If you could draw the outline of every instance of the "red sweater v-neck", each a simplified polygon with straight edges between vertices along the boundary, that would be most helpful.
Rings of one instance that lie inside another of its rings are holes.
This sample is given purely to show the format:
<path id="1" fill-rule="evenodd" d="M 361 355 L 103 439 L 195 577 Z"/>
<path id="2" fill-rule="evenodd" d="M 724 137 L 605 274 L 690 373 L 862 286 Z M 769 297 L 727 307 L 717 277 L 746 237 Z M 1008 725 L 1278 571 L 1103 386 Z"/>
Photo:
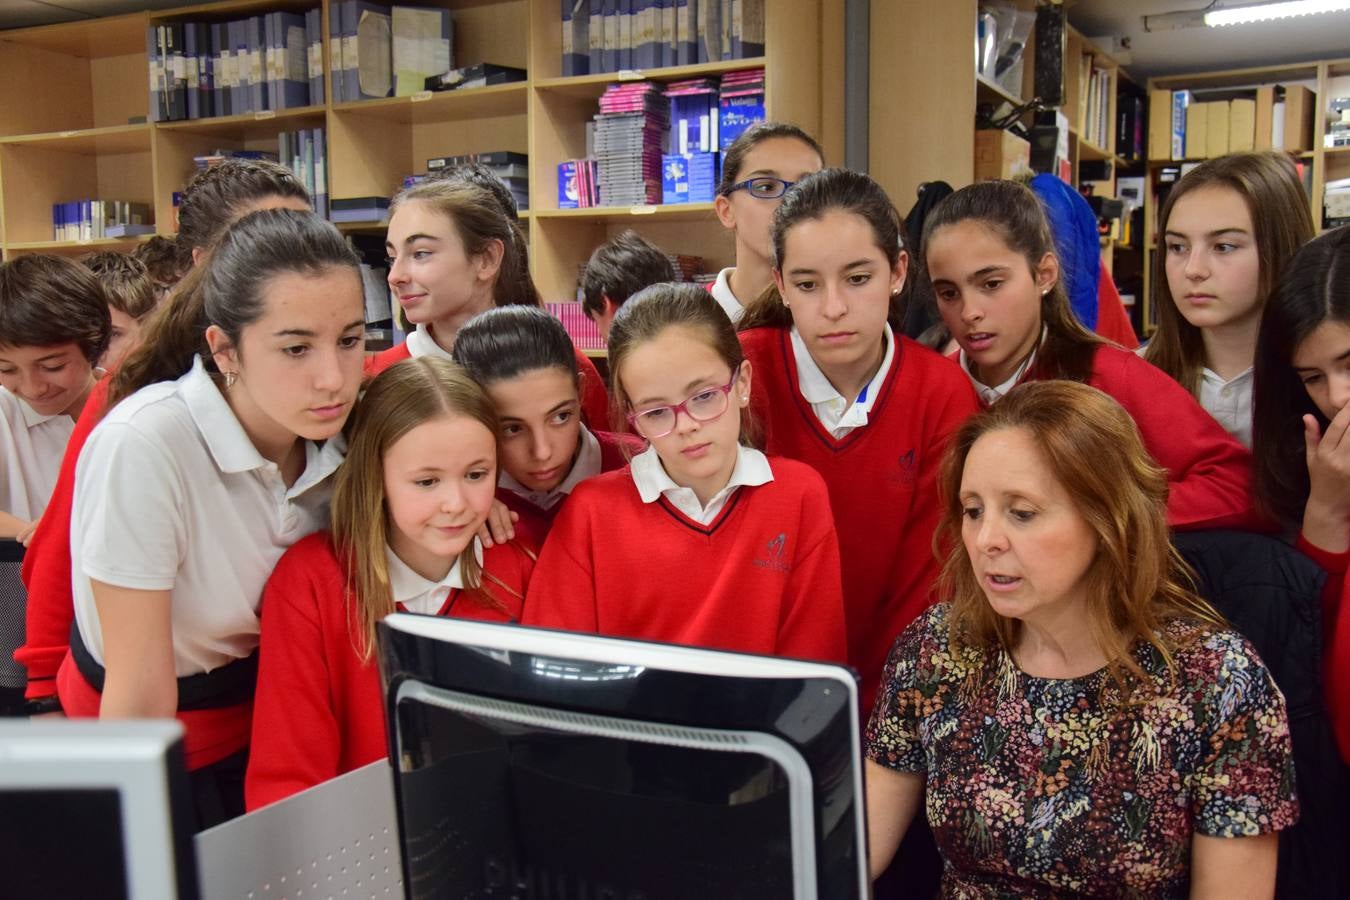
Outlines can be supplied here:
<path id="1" fill-rule="evenodd" d="M 685 516 L 664 498 L 643 504 L 628 468 L 591 478 L 574 489 L 541 554 L 525 608 L 523 624 L 743 652 L 842 662 L 845 658 L 845 636 L 837 542 L 825 487 L 816 473 L 792 460 L 770 458 L 774 479 L 763 485 L 738 487 L 714 520 L 705 526 Z"/>
<path id="2" fill-rule="evenodd" d="M 740 340 L 753 369 L 754 409 L 765 427 L 766 451 L 802 461 L 820 473 L 828 487 L 840 543 L 850 661 L 862 679 L 860 698 L 865 715 L 870 709 L 889 650 L 901 631 L 931 604 L 938 566 L 932 543 L 940 512 L 936 489 L 937 470 L 950 435 L 979 405 L 969 379 L 947 360 L 899 334 L 891 367 L 877 394 L 866 425 L 855 428 L 839 440 L 829 434 L 801 393 L 788 329 L 768 327 L 741 332 Z"/>

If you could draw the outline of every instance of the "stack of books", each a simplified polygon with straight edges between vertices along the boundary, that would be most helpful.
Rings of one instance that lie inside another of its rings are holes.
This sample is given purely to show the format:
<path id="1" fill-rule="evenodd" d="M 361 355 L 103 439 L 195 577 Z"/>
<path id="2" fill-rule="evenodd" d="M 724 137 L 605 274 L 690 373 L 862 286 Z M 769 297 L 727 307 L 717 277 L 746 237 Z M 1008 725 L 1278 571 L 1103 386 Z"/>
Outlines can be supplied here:
<path id="1" fill-rule="evenodd" d="M 718 149 L 725 150 L 752 124 L 765 120 L 765 74 L 762 68 L 725 73 L 721 78 L 719 96 Z"/>
<path id="2" fill-rule="evenodd" d="M 79 200 L 52 205 L 53 241 L 88 241 L 112 238 L 120 238 L 154 233 L 153 217 L 148 204 L 129 201 L 95 200 Z"/>
<path id="3" fill-rule="evenodd" d="M 660 204 L 662 194 L 662 157 L 669 125 L 669 106 L 656 86 L 649 82 L 609 85 L 599 101 L 600 111 L 595 117 L 595 155 L 598 166 L 601 204 L 608 206 L 623 206 Z"/>
<path id="4" fill-rule="evenodd" d="M 323 127 L 289 132 L 283 132 L 278 135 L 278 154 L 280 162 L 292 170 L 305 186 L 313 201 L 315 212 L 325 218 L 329 218 L 329 192 L 326 171 L 326 136 Z"/>
<path id="5" fill-rule="evenodd" d="M 575 347 L 580 350 L 604 350 L 606 345 L 595 324 L 586 314 L 580 302 L 568 302 L 550 302 L 545 304 L 548 311 L 562 322 Z"/>
<path id="6" fill-rule="evenodd" d="M 705 264 L 704 259 L 700 256 L 666 253 L 676 273 L 677 280 L 683 282 L 693 282 L 703 273 Z"/>
<path id="7" fill-rule="evenodd" d="M 662 94 L 670 101 L 670 153 L 682 154 L 698 152 L 714 152 L 719 150 L 718 132 L 719 118 L 719 83 L 711 78 L 699 78 L 670 83 Z"/>
<path id="8" fill-rule="evenodd" d="M 264 112 L 324 103 L 322 56 L 321 10 L 317 8 L 303 12 L 276 11 L 228 22 L 177 22 L 151 26 L 147 31 L 146 47 L 149 66 L 149 117 L 151 121 L 183 120 Z"/>

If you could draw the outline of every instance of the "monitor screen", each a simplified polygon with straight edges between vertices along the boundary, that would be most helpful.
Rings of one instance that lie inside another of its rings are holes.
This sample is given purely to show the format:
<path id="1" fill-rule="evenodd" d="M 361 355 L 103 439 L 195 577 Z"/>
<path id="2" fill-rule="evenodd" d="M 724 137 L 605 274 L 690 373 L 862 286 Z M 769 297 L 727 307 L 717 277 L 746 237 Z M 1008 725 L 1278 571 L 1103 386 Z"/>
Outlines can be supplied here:
<path id="1" fill-rule="evenodd" d="M 849 898 L 866 896 L 855 686 L 852 674 L 840 667 L 482 623 L 442 629 L 453 620 L 406 616 L 389 617 L 382 636 L 408 897 L 416 898 L 573 897 L 655 900 L 670 898 Z"/>
<path id="2" fill-rule="evenodd" d="M 63 897 L 96 897 L 114 900 L 154 897 L 169 900 L 197 900 L 198 890 L 192 844 L 192 819 L 181 745 L 183 727 L 175 721 L 107 722 L 52 720 L 13 720 L 0 723 L 0 873 L 0 896 L 21 900 Z"/>

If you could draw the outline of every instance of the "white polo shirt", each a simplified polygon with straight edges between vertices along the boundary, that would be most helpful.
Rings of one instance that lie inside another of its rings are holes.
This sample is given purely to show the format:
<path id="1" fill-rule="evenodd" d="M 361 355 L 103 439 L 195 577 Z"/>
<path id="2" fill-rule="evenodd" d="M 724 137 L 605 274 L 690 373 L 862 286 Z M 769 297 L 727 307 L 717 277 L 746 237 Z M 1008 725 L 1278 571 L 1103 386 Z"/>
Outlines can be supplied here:
<path id="1" fill-rule="evenodd" d="M 876 373 L 855 399 L 850 400 L 839 394 L 814 360 L 795 326 L 790 330 L 791 344 L 796 365 L 800 392 L 810 405 L 819 421 L 838 440 L 854 429 L 868 423 L 869 415 L 894 360 L 896 341 L 890 326 L 886 324 L 884 333 L 885 349 L 881 363 Z"/>
<path id="2" fill-rule="evenodd" d="M 452 590 L 466 588 L 458 557 L 442 580 L 434 583 L 420 575 L 409 566 L 386 544 L 386 556 L 393 599 L 408 611 L 421 614 L 434 615 L 439 613 Z M 483 560 L 483 551 L 479 539 L 475 536 L 473 543 L 475 557 L 481 567 Z"/>
<path id="3" fill-rule="evenodd" d="M 36 521 L 44 511 L 56 482 L 65 450 L 76 422 L 68 415 L 43 416 L 15 394 L 0 387 L 0 474 L 0 510 L 26 521 Z"/>
<path id="4" fill-rule="evenodd" d="M 563 481 L 550 491 L 534 491 L 522 485 L 503 469 L 499 478 L 499 485 L 543 510 L 549 510 L 563 499 L 581 482 L 601 473 L 602 455 L 598 440 L 590 430 L 583 425 L 580 430 L 580 447 L 571 469 Z"/>
<path id="5" fill-rule="evenodd" d="M 711 295 L 728 316 L 733 325 L 737 324 L 745 312 L 745 307 L 732 292 L 729 283 L 729 278 L 734 271 L 734 267 L 722 269 L 711 289 Z"/>
<path id="6" fill-rule="evenodd" d="M 651 446 L 631 459 L 630 471 L 643 503 L 654 503 L 664 494 L 677 509 L 693 520 L 705 525 L 712 522 L 738 487 L 762 485 L 773 480 L 773 472 L 763 452 L 738 444 L 736 463 L 726 486 L 711 497 L 706 507 L 701 504 L 693 488 L 680 486 L 668 475 L 654 447 Z"/>
<path id="7" fill-rule="evenodd" d="M 453 360 L 453 356 L 436 342 L 427 325 L 423 323 L 417 325 L 415 329 L 407 335 L 406 342 L 411 357 L 416 358 L 427 356 Z"/>
<path id="8" fill-rule="evenodd" d="M 1203 368 L 1200 384 L 1200 405 L 1222 425 L 1227 432 L 1249 449 L 1252 445 L 1252 428 L 1254 369 L 1250 367 L 1227 382 L 1209 368 Z"/>
<path id="9" fill-rule="evenodd" d="M 76 623 L 93 658 L 103 663 L 103 640 L 89 579 L 129 589 L 171 592 L 175 669 L 178 677 L 209 671 L 252 653 L 258 642 L 258 608 L 263 588 L 281 554 L 297 540 L 328 525 L 332 478 L 346 451 L 341 436 L 320 446 L 306 441 L 306 469 L 288 489 L 277 466 L 260 455 L 197 357 L 192 370 L 176 381 L 149 385 L 119 403 L 93 431 L 78 460 L 71 526 L 72 582 Z"/>

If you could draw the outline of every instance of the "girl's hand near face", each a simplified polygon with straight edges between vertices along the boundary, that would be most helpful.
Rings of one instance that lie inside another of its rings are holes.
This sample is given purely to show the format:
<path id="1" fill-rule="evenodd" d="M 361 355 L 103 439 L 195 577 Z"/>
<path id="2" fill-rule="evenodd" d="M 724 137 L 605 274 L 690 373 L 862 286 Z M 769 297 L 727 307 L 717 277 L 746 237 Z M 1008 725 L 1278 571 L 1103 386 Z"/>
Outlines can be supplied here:
<path id="1" fill-rule="evenodd" d="M 511 510 L 499 500 L 494 499 L 490 511 L 486 520 L 479 530 L 478 536 L 486 549 L 498 544 L 503 544 L 515 538 L 514 524 L 519 518 L 518 514 Z"/>
<path id="2" fill-rule="evenodd" d="M 1303 522 L 1303 536 L 1314 546 L 1332 553 L 1341 553 L 1350 548 L 1350 405 L 1346 405 L 1330 422 L 1324 434 L 1319 434 L 1319 427 L 1314 415 L 1303 416 L 1307 465 L 1310 482 L 1310 491 Z"/>

